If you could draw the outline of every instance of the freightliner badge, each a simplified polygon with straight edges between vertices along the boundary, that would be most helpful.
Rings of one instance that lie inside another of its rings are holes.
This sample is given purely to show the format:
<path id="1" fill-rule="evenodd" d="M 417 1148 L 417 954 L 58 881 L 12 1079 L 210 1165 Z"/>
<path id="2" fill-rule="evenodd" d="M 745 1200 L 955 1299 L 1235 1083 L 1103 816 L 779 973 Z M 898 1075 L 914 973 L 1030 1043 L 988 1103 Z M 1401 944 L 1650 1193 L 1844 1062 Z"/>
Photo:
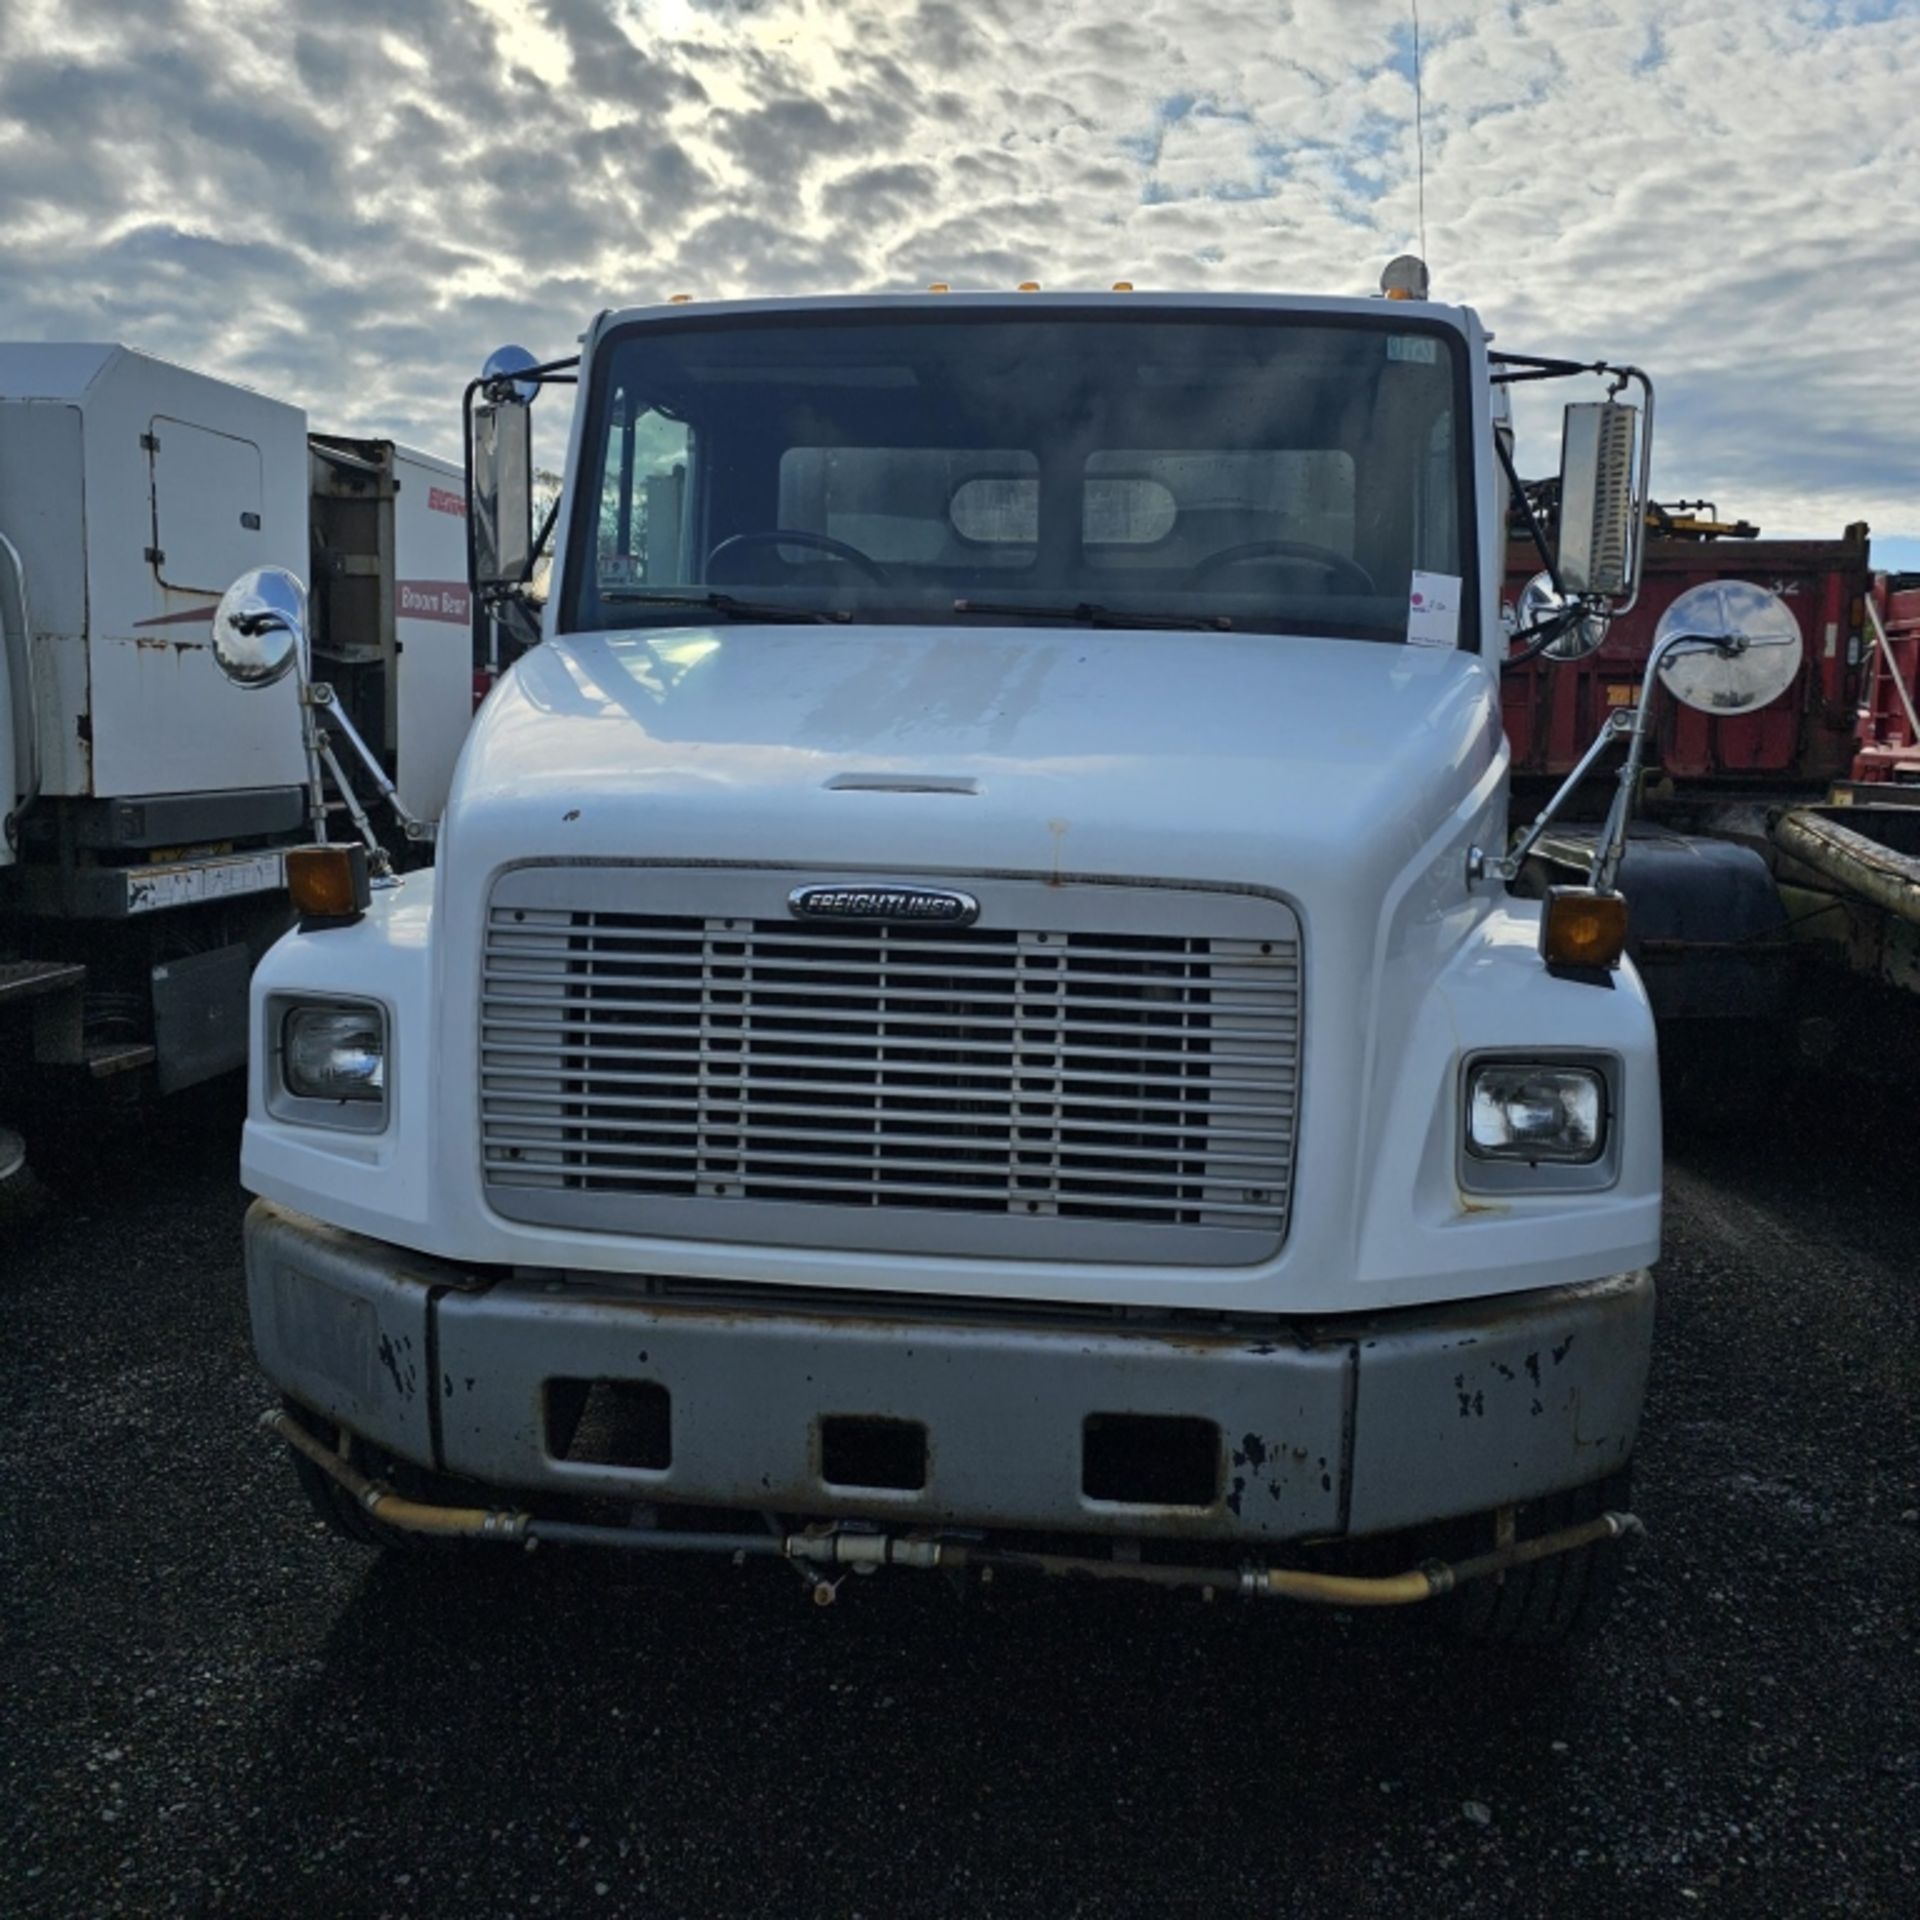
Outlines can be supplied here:
<path id="1" fill-rule="evenodd" d="M 968 926 L 978 918 L 979 902 L 970 894 L 956 890 L 907 885 L 816 885 L 794 889 L 789 896 L 789 912 L 801 920 L 877 923 L 918 923 L 956 927 Z"/>

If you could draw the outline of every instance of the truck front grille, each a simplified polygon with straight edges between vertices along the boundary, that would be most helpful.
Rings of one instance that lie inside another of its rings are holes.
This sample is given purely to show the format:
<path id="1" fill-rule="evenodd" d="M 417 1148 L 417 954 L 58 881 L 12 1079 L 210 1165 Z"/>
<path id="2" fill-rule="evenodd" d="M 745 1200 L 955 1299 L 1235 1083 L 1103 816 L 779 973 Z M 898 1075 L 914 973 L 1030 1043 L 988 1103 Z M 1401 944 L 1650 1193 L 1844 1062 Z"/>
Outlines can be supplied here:
<path id="1" fill-rule="evenodd" d="M 966 928 L 802 924 L 775 912 L 795 876 L 534 867 L 503 876 L 490 903 L 485 946 L 480 1071 L 482 1157 L 489 1204 L 508 1217 L 637 1233 L 902 1251 L 1215 1263 L 1265 1258 L 1285 1236 L 1295 1134 L 1300 996 L 1298 926 L 1284 905 L 1248 896 L 1165 889 L 969 883 L 984 904 L 980 923 Z"/>

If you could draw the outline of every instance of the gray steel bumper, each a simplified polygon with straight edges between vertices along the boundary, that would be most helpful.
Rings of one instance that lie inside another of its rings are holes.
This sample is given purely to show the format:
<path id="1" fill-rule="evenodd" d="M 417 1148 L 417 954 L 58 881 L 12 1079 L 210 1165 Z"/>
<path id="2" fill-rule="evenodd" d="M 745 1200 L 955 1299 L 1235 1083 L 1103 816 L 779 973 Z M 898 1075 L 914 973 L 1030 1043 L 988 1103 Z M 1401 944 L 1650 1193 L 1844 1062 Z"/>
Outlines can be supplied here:
<path id="1" fill-rule="evenodd" d="M 1537 1497 L 1599 1478 L 1626 1460 L 1634 1444 L 1651 1340 L 1654 1288 L 1644 1272 L 1543 1292 L 1370 1317 L 1195 1332 L 961 1306 L 662 1300 L 591 1283 L 555 1288 L 465 1271 L 256 1202 L 247 1219 L 247 1273 L 256 1350 L 269 1379 L 292 1398 L 399 1456 L 504 1489 L 974 1525 L 1248 1540 L 1379 1532 Z M 1083 1435 L 1092 1416 L 1208 1421 L 1219 1430 L 1217 1476 L 1204 1504 L 1095 1499 L 1084 1490 Z M 658 1467 L 593 1463 L 549 1452 L 549 1381 L 644 1383 L 667 1397 L 670 1456 Z M 837 1419 L 907 1421 L 924 1427 L 924 1485 L 914 1490 L 834 1485 L 823 1478 L 822 1426 Z"/>

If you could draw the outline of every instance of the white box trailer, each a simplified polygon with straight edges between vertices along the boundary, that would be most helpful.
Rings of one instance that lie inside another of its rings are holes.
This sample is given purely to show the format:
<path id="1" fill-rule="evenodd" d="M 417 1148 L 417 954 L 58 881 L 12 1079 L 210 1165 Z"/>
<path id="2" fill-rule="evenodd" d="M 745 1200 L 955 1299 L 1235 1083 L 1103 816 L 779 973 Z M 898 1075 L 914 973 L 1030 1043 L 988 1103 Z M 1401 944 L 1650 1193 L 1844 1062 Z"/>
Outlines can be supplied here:
<path id="1" fill-rule="evenodd" d="M 195 1083 L 246 1058 L 245 987 L 252 961 L 285 925 L 283 851 L 312 835 L 300 706 L 292 684 L 260 696 L 231 685 L 211 654 L 211 620 L 220 597 L 240 574 L 274 564 L 316 580 L 315 672 L 337 680 L 341 705 L 382 760 L 412 815 L 437 818 L 470 715 L 472 649 L 465 580 L 465 487 L 460 467 L 385 442 L 311 435 L 301 409 L 118 345 L 0 344 L 0 608 L 6 624 L 0 707 L 0 1009 L 33 998 L 33 1040 L 0 1030 L 0 1078 L 12 1056 L 107 1071 L 154 1065 L 162 1091 Z"/>
<path id="2" fill-rule="evenodd" d="M 18 549 L 28 583 L 40 790 L 49 799 L 114 800 L 129 796 L 249 795 L 276 788 L 297 792 L 305 777 L 298 712 L 290 701 L 264 711 L 221 676 L 205 643 L 212 606 L 237 574 L 266 563 L 303 566 L 307 550 L 306 419 L 299 409 L 117 346 L 0 344 L 0 528 Z"/>
<path id="3" fill-rule="evenodd" d="M 334 681 L 366 740 L 384 757 L 408 812 L 426 820 L 439 817 L 472 709 L 472 616 L 466 576 L 466 492 L 461 467 L 388 441 L 348 439 L 318 434 L 310 436 L 314 637 L 317 671 Z"/>

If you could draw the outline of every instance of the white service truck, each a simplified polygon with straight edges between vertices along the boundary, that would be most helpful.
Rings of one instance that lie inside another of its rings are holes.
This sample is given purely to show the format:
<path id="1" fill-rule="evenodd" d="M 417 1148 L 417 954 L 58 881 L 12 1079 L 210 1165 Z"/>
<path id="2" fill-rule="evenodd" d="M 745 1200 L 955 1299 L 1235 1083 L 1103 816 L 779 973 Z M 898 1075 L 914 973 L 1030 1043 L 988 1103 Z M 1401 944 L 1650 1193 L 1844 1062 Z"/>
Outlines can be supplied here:
<path id="1" fill-rule="evenodd" d="M 315 658 L 415 818 L 438 816 L 471 712 L 472 642 L 468 606 L 464 477 L 460 468 L 390 443 L 310 434 L 300 409 L 115 345 L 0 343 L 0 1056 L 0 1118 L 17 1117 L 13 1094 L 45 1067 L 91 1079 L 136 1074 L 168 1092 L 238 1066 L 245 1059 L 247 982 L 252 962 L 287 925 L 283 850 L 323 832 L 340 794 L 316 795 L 299 703 L 259 698 L 221 674 L 209 646 L 214 607 L 237 573 L 271 562 L 313 573 Z M 0 1141 L 0 1180 L 20 1151 Z"/>
<path id="2" fill-rule="evenodd" d="M 303 1485 L 341 1532 L 394 1545 L 435 1535 L 786 1557 L 821 1600 L 854 1568 L 1035 1569 L 1354 1604 L 1437 1599 L 1469 1633 L 1555 1639 L 1594 1617 L 1631 1518 L 1626 1490 L 1651 1342 L 1662 1179 L 1654 1033 L 1611 879 L 1634 781 L 1624 777 L 1591 886 L 1515 898 L 1500 698 L 1510 382 L 1602 372 L 1610 396 L 1569 410 L 1552 617 L 1566 631 L 1632 599 L 1651 410 L 1619 400 L 1637 372 L 1494 355 L 1473 312 L 1417 297 L 1383 299 L 1034 293 L 750 301 L 602 314 L 585 337 L 541 641 L 494 690 L 460 758 L 436 869 L 334 903 L 276 945 L 255 974 L 246 1254 L 254 1339 Z M 505 349 L 469 394 L 477 588 L 497 605 L 532 577 L 527 400 L 576 368 Z M 1701 609 L 1663 634 L 1644 688 L 1752 701 L 1770 645 Z M 1646 735 L 1630 712 L 1595 744 L 1623 739 L 1637 773 Z"/>

